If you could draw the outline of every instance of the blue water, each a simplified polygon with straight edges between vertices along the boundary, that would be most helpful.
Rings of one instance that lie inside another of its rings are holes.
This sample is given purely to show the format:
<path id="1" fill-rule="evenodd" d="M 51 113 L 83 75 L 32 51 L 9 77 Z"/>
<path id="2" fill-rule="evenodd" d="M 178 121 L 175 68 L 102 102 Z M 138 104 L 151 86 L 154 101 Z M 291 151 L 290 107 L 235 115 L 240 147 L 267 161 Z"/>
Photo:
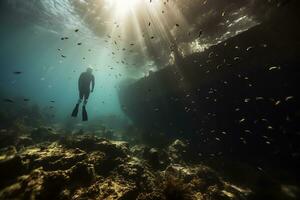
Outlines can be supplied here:
<path id="1" fill-rule="evenodd" d="M 128 78 L 124 74 L 124 67 L 115 63 L 112 63 L 111 50 L 103 47 L 103 45 L 99 39 L 95 37 L 91 39 L 80 30 L 76 32 L 72 28 L 60 29 L 56 32 L 37 25 L 29 21 L 16 18 L 9 22 L 2 18 L 1 23 L 0 42 L 1 46 L 0 51 L 1 65 L 0 86 L 1 90 L 6 96 L 1 97 L 12 99 L 19 97 L 29 99 L 31 103 L 36 103 L 41 108 L 48 108 L 53 105 L 55 112 L 55 118 L 57 122 L 64 120 L 70 117 L 71 112 L 78 99 L 78 91 L 77 84 L 80 74 L 85 71 L 87 67 L 93 67 L 96 84 L 94 92 L 91 95 L 87 107 L 90 118 L 95 119 L 104 116 L 117 116 L 126 120 L 126 116 L 123 113 L 119 102 L 117 92 L 120 82 Z M 61 37 L 69 37 L 69 40 L 61 40 Z M 20 74 L 13 74 L 17 71 L 23 72 Z M 66 58 L 60 56 L 65 54 Z M 80 41 L 82 45 L 77 45 Z"/>

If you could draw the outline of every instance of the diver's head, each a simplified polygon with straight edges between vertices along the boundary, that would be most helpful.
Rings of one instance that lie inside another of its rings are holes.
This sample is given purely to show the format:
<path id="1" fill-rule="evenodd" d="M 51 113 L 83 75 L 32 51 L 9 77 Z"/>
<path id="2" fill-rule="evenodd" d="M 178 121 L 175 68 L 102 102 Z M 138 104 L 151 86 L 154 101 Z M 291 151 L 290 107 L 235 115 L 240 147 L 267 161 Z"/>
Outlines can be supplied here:
<path id="1" fill-rule="evenodd" d="M 93 70 L 93 68 L 92 67 L 88 67 L 86 71 L 87 73 L 92 74 Z"/>

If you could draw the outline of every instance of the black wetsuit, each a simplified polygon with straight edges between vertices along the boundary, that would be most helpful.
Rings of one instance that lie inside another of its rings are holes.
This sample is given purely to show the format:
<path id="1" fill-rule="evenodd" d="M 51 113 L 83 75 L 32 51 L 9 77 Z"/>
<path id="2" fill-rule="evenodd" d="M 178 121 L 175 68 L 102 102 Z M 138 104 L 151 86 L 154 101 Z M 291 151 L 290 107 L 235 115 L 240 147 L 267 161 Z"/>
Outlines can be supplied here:
<path id="1" fill-rule="evenodd" d="M 79 96 L 81 100 L 82 99 L 84 98 L 86 101 L 89 97 L 90 91 L 90 85 L 92 82 L 92 91 L 94 88 L 95 83 L 95 79 L 94 77 L 91 73 L 85 72 L 84 72 L 80 75 L 78 83 L 79 92 Z"/>

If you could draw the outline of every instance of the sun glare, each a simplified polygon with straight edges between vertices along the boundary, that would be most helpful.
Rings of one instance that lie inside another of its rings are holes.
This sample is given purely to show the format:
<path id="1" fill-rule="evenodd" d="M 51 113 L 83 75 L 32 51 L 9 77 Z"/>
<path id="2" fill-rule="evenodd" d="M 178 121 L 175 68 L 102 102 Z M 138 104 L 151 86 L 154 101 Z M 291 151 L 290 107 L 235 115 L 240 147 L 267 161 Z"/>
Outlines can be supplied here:
<path id="1" fill-rule="evenodd" d="M 107 5 L 111 8 L 116 10 L 115 11 L 116 13 L 121 15 L 126 14 L 127 14 L 131 11 L 135 9 L 137 5 L 139 0 L 106 0 Z"/>

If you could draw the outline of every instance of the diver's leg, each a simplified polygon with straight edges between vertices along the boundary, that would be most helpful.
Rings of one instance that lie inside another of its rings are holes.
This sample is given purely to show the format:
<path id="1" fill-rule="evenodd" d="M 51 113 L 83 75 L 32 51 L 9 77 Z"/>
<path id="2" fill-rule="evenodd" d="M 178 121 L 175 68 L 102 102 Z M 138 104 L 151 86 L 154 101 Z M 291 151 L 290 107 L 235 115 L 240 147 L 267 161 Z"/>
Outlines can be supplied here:
<path id="1" fill-rule="evenodd" d="M 78 103 L 79 105 L 82 101 L 84 97 L 84 90 L 81 89 L 79 92 L 79 98 Z"/>
<path id="2" fill-rule="evenodd" d="M 85 93 L 84 98 L 84 106 L 87 104 L 90 93 L 90 92 L 88 89 Z"/>
<path id="3" fill-rule="evenodd" d="M 82 120 L 84 121 L 88 121 L 88 115 L 86 109 L 86 105 L 88 101 L 89 93 L 90 92 L 86 92 L 84 95 L 84 100 L 82 110 Z"/>

